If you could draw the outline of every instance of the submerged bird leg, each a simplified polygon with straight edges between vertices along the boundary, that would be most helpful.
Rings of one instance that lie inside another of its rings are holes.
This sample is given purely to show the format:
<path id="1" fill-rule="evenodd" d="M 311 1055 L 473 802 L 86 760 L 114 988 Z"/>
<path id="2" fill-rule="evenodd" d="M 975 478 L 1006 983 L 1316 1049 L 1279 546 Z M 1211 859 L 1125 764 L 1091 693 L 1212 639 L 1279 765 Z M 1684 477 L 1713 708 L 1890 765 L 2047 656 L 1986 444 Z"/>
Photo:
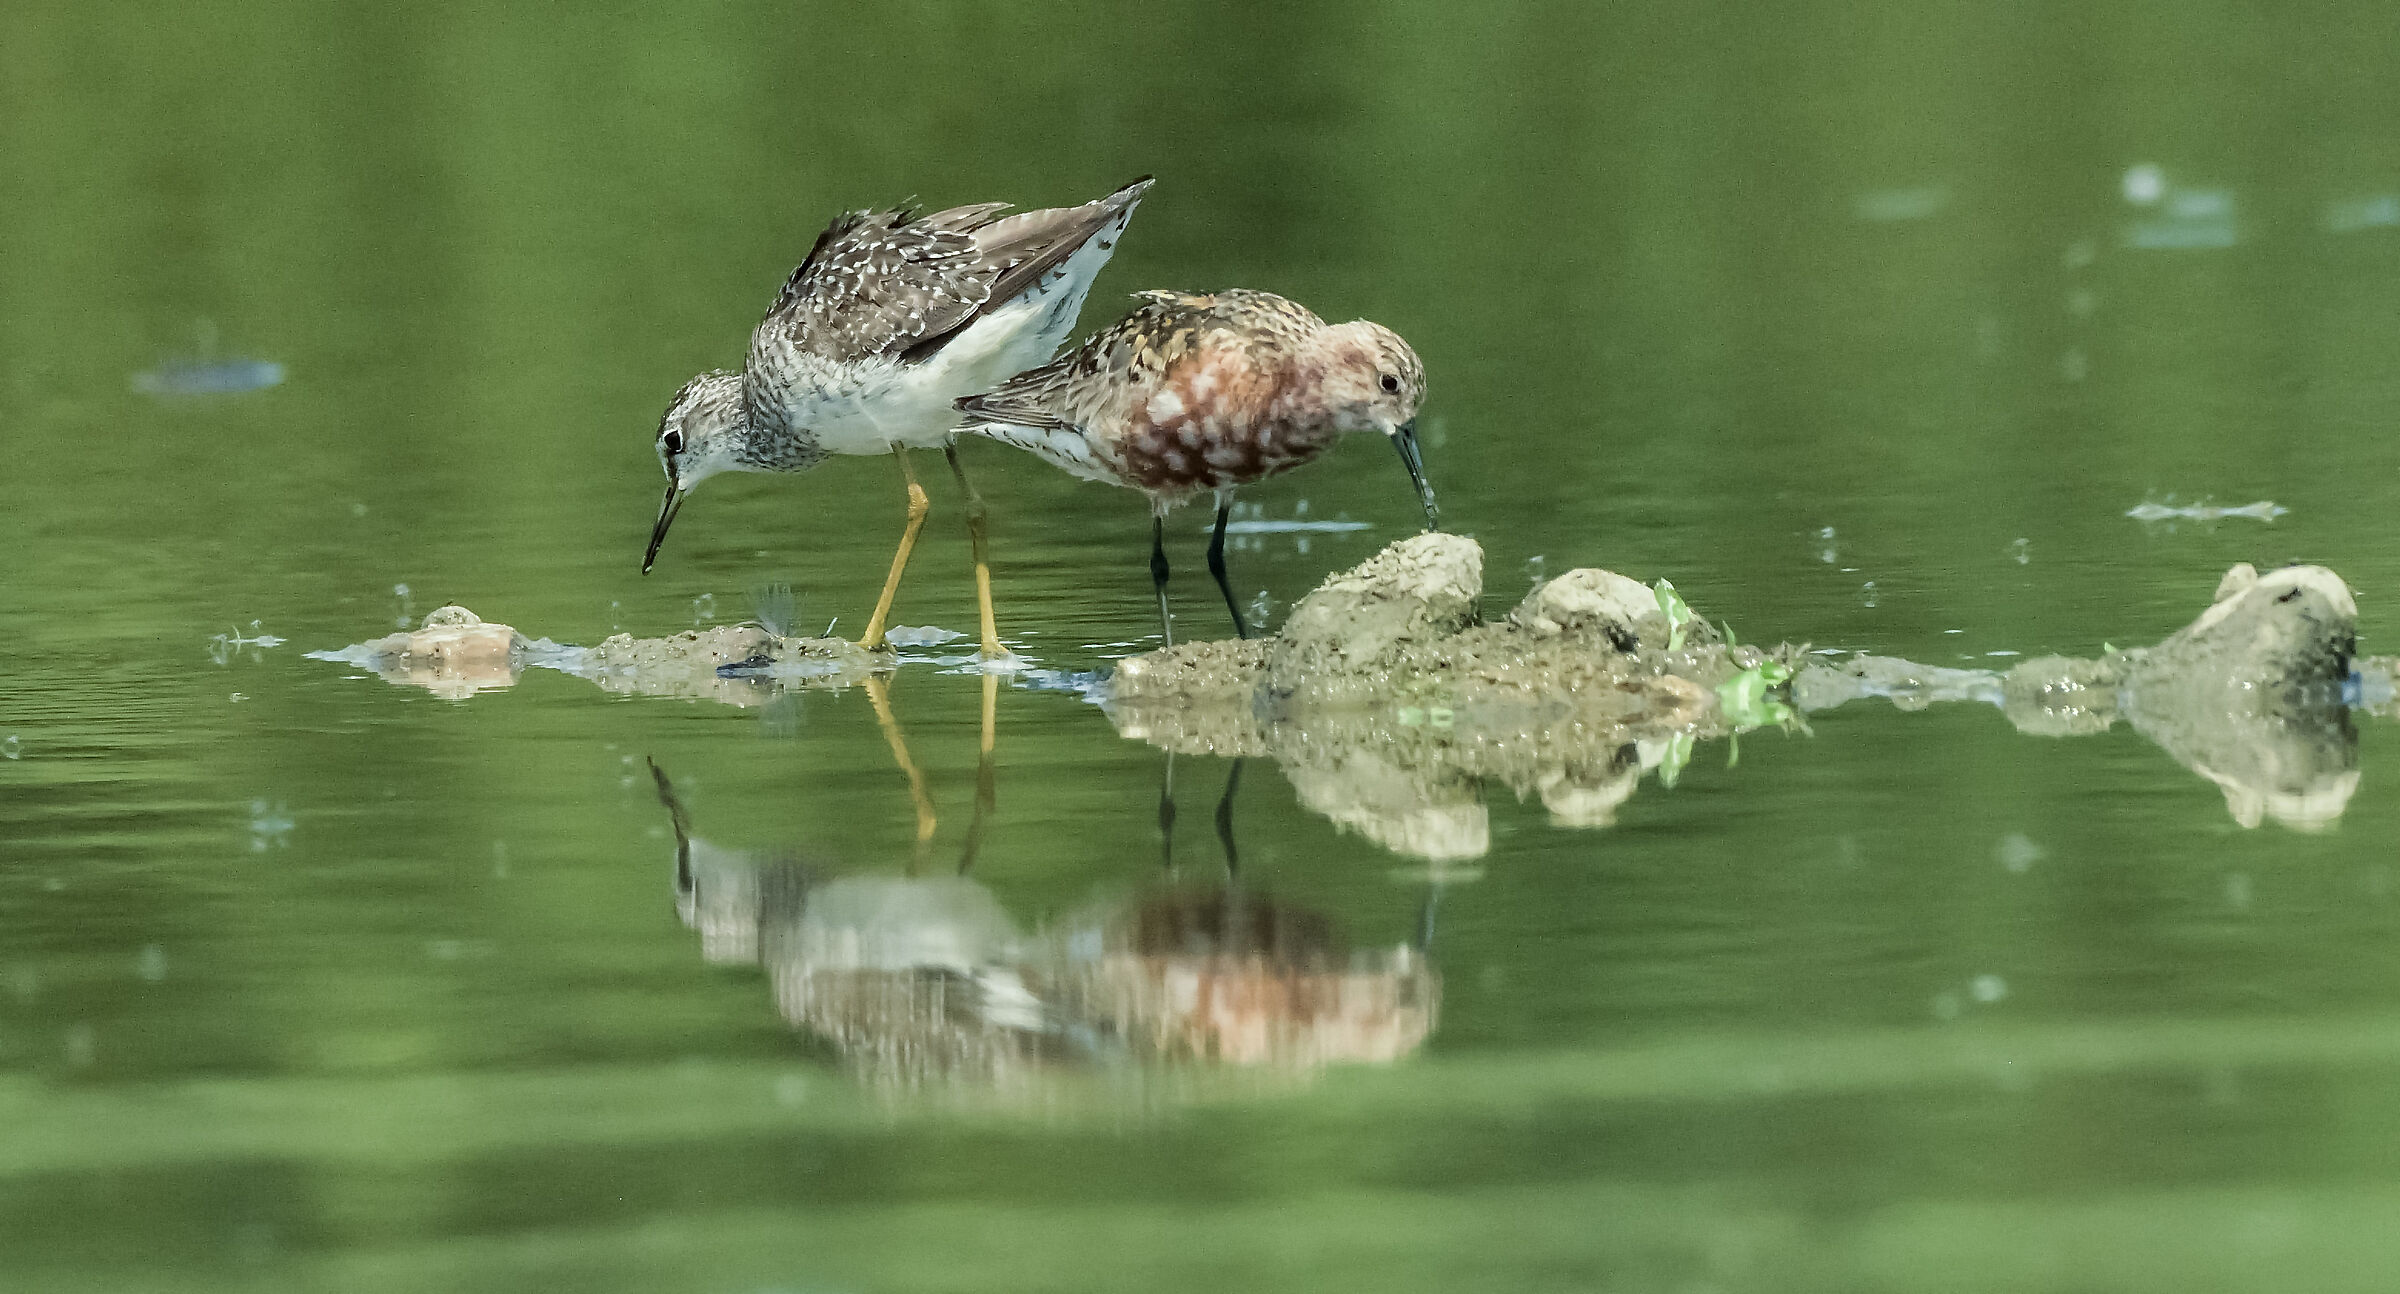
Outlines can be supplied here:
<path id="1" fill-rule="evenodd" d="M 1227 878 L 1231 879 L 1238 875 L 1239 865 L 1233 822 L 1233 808 L 1243 766 L 1243 757 L 1235 756 L 1232 760 L 1226 783 L 1215 811 L 1215 829 L 1223 854 Z"/>
<path id="2" fill-rule="evenodd" d="M 1247 629 L 1228 579 L 1224 557 L 1224 543 L 1232 499 L 1230 490 L 1219 491 L 1213 532 L 1207 555 L 1208 566 L 1226 601 L 1238 638 L 1247 639 Z"/>
<path id="3" fill-rule="evenodd" d="M 1174 644 L 1167 595 L 1167 587 L 1170 571 L 1164 547 L 1164 509 L 1154 509 L 1153 547 L 1150 566 L 1158 605 L 1165 647 L 1171 648 Z"/>
<path id="4" fill-rule="evenodd" d="M 994 754 L 996 741 L 996 703 L 999 675 L 985 672 L 983 679 L 981 726 L 976 799 L 959 868 L 962 875 L 969 870 L 977 857 L 989 816 L 996 803 L 996 775 Z"/>
<path id="5" fill-rule="evenodd" d="M 676 878 L 679 891 L 688 891 L 694 882 L 690 859 L 690 843 L 688 814 L 679 799 L 665 771 L 652 759 L 644 757 L 653 776 L 656 790 L 662 804 L 669 812 L 677 844 L 677 867 Z"/>
<path id="6" fill-rule="evenodd" d="M 1157 813 L 1162 871 L 1172 877 L 1175 867 L 1173 853 L 1173 834 L 1176 812 L 1173 796 L 1174 750 L 1165 751 Z"/>
<path id="7" fill-rule="evenodd" d="M 986 544 L 987 526 L 986 504 L 965 475 L 954 441 L 945 445 L 945 456 L 963 494 L 975 572 L 980 620 L 982 654 L 987 659 L 998 659 L 1006 654 L 997 633 Z"/>
<path id="8" fill-rule="evenodd" d="M 887 579 L 860 645 L 869 650 L 883 650 L 886 646 L 884 636 L 887 619 L 901 578 L 930 505 L 927 495 L 916 477 L 905 447 L 894 446 L 893 452 L 905 481 L 908 501 L 906 526 L 893 558 Z"/>
<path id="9" fill-rule="evenodd" d="M 1437 871 L 1430 885 L 1420 910 L 1417 949 L 1420 953 L 1429 952 L 1434 937 L 1439 903 L 1442 893 L 1440 875 Z"/>
<path id="10" fill-rule="evenodd" d="M 895 718 L 888 699 L 889 679 L 881 675 L 870 675 L 863 684 L 877 719 L 897 764 L 907 779 L 916 818 L 915 862 L 922 863 L 936 830 L 937 820 L 924 775 L 910 756 L 903 734 Z"/>

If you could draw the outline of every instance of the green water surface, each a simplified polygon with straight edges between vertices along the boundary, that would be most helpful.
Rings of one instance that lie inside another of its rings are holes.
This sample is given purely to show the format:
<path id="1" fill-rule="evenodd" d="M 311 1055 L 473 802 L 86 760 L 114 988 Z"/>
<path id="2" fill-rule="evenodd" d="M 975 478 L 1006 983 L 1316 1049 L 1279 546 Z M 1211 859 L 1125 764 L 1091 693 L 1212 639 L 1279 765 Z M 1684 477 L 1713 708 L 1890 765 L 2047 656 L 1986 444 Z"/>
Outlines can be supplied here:
<path id="1" fill-rule="evenodd" d="M 1392 1061 L 1285 1067 L 1064 1060 L 1015 1073 L 879 1080 L 838 1038 L 786 1021 L 772 967 L 710 951 L 677 911 L 677 842 L 648 765 L 667 770 L 710 857 L 764 876 L 948 878 L 976 802 L 981 678 L 911 663 L 889 701 L 939 818 L 930 844 L 865 692 L 813 692 L 769 710 L 612 694 L 552 671 L 457 701 L 300 655 L 377 636 L 448 601 L 565 644 L 740 620 L 756 583 L 790 582 L 806 629 L 862 627 L 902 515 L 891 463 L 844 459 L 802 478 L 723 478 L 693 497 L 652 576 L 636 574 L 661 482 L 648 439 L 679 382 L 739 358 L 749 326 L 827 217 L 869 203 L 1078 202 L 1145 172 L 1160 177 L 1086 312 L 1096 325 L 1134 288 L 1255 286 L 1398 329 L 1427 363 L 1426 457 L 1448 524 L 1482 543 L 1491 605 L 1583 564 L 1660 578 L 1741 633 L 1962 666 L 2156 640 L 2191 618 L 2230 563 L 2324 562 L 2359 591 L 2367 648 L 2391 651 L 2400 445 L 2400 11 L 2388 5 L 1287 5 L 167 6 L 14 0 L 0 16 L 0 1207 L 0 1289 L 53 1291 L 2384 1290 L 2400 1282 L 2400 746 L 2362 719 L 2357 792 L 2324 830 L 2237 826 L 2219 790 L 2131 732 L 2036 739 L 1984 708 L 1854 705 L 1698 754 L 1671 790 L 1650 780 L 1600 828 L 1486 787 L 1487 853 L 1434 865 L 1335 824 L 1254 759 L 1229 810 L 1242 892 L 1299 915 L 1360 967 L 1419 957 L 1434 999 Z M 1225 761 L 1178 760 L 1173 874 L 1159 860 L 1160 757 L 1073 694 L 1013 681 L 998 692 L 991 809 L 962 889 L 1031 936 L 1168 893 L 1227 889 L 1213 825 Z M 975 444 L 965 458 L 992 503 L 1003 635 L 1048 670 L 1086 673 L 1154 643 L 1143 501 Z M 1388 450 L 1358 444 L 1244 494 L 1268 518 L 1354 519 L 1367 530 L 1256 536 L 1233 553 L 1236 586 L 1271 612 L 1413 528 L 1419 510 Z M 897 619 L 972 630 L 973 590 L 951 482 L 928 458 L 935 508 Z M 135 389 L 166 361 L 229 356 L 284 365 L 280 385 L 179 399 Z M 1175 518 L 1183 630 L 1223 632 L 1190 511 Z M 2280 504 L 2280 519 L 2142 524 L 2123 514 L 2142 501 Z"/>

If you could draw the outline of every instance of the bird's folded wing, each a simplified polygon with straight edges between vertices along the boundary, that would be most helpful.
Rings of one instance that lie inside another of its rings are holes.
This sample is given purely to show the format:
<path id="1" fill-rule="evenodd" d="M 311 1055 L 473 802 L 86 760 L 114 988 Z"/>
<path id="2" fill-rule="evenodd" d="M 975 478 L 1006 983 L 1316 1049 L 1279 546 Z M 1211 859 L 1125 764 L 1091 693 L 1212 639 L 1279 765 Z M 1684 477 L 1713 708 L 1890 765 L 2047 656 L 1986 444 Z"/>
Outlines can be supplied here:
<path id="1" fill-rule="evenodd" d="M 1067 383 L 1069 362 L 1074 356 L 1018 374 L 989 392 L 963 397 L 955 402 L 957 408 L 971 417 L 1002 424 L 1044 430 L 1073 429 L 1060 400 Z"/>
<path id="2" fill-rule="evenodd" d="M 793 272 L 758 328 L 754 342 L 780 340 L 796 352 L 838 362 L 853 362 L 895 355 L 930 337 L 956 330 L 988 300 L 1000 271 L 983 253 L 970 233 L 957 228 L 963 208 L 916 220 L 906 212 L 855 212 L 837 219 L 820 236 L 807 259 Z M 990 203 L 965 218 L 989 216 Z"/>

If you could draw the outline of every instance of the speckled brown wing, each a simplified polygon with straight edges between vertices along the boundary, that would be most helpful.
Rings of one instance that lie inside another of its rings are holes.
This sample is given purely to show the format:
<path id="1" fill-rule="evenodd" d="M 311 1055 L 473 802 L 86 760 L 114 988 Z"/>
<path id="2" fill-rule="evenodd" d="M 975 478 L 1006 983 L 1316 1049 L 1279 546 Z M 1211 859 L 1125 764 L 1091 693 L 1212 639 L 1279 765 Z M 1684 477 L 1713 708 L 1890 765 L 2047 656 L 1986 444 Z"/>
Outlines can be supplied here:
<path id="1" fill-rule="evenodd" d="M 1147 176 L 1102 199 L 1073 207 L 1045 209 L 1005 216 L 1009 204 L 983 202 L 918 217 L 906 210 L 853 212 L 837 219 L 820 235 L 806 260 L 790 275 L 759 327 L 782 332 L 795 352 L 841 363 L 880 358 L 922 361 L 989 307 L 1015 299 L 1078 249 L 1150 187 Z"/>
<path id="2" fill-rule="evenodd" d="M 966 222 L 988 218 L 996 203 L 914 218 L 906 211 L 852 212 L 837 219 L 821 234 L 805 261 L 793 271 L 759 326 L 760 332 L 780 332 L 795 352 L 843 363 L 895 355 L 929 336 L 953 332 L 989 300 L 999 271 L 983 257 Z"/>

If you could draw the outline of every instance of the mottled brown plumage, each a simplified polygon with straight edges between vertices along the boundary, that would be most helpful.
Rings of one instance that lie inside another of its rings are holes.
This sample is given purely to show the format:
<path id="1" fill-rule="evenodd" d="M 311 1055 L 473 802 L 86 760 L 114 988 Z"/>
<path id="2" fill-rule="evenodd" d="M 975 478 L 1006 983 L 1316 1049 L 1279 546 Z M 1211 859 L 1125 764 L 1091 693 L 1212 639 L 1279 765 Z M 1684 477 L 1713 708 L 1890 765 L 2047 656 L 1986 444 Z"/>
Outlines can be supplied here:
<path id="1" fill-rule="evenodd" d="M 661 419 L 655 444 L 668 484 L 642 566 L 647 573 L 684 498 L 707 478 L 724 471 L 802 472 L 835 455 L 892 455 L 900 462 L 912 515 L 863 641 L 876 648 L 926 504 L 906 457 L 908 448 L 943 448 L 966 488 L 951 442 L 961 417 L 954 400 L 1050 357 L 1070 332 L 1093 278 L 1107 261 L 1150 182 L 1146 176 L 1103 198 L 1077 206 L 1002 215 L 1007 204 L 981 202 L 920 216 L 907 210 L 859 211 L 838 218 L 824 230 L 754 330 L 743 371 L 711 371 L 685 384 Z M 1003 654 L 988 593 L 980 503 L 969 488 L 969 524 L 976 564 L 983 651 L 992 658 Z"/>
<path id="2" fill-rule="evenodd" d="M 968 429 L 1028 450 L 1079 476 L 1140 489 L 1164 507 L 1199 493 L 1245 484 L 1305 463 L 1322 453 L 1345 431 L 1373 429 L 1393 433 L 1413 415 L 1424 385 L 1421 365 L 1408 345 L 1389 330 L 1363 321 L 1333 327 L 1299 304 L 1268 292 L 1232 290 L 1208 295 L 1158 291 L 1140 294 L 1141 305 L 1063 357 L 959 403 L 962 410 L 993 425 Z M 1386 391 L 1378 381 L 1387 375 L 1398 385 Z"/>
<path id="3" fill-rule="evenodd" d="M 957 401 L 960 409 L 980 422 L 964 429 L 1027 450 L 1077 476 L 1144 491 L 1159 516 L 1196 493 L 1214 491 L 1219 506 L 1210 564 L 1232 607 L 1233 596 L 1222 575 L 1222 529 L 1233 488 L 1288 470 L 1321 455 L 1345 432 L 1373 430 L 1391 436 L 1409 467 L 1432 526 L 1435 512 L 1417 455 L 1411 424 L 1424 392 L 1423 368 L 1410 346 L 1389 329 L 1364 320 L 1331 326 L 1301 305 L 1271 293 L 1238 289 L 1211 294 L 1151 291 L 1127 315 L 1057 360 L 1020 374 L 989 392 Z M 1163 531 L 1154 526 L 1153 569 L 1165 617 Z"/>

